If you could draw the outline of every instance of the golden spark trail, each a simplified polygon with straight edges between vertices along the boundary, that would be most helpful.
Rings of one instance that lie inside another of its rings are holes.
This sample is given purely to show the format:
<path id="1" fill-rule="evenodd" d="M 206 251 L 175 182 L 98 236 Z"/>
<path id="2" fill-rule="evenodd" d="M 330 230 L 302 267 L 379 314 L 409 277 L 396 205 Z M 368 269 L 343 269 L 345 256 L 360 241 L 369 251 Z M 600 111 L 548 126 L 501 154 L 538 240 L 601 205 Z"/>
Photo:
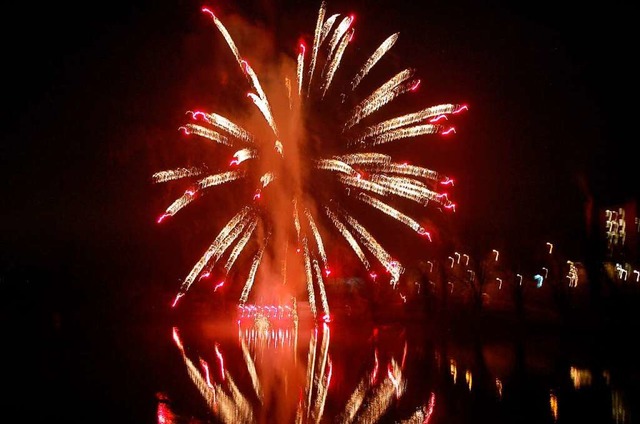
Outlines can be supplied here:
<path id="1" fill-rule="evenodd" d="M 207 383 L 191 360 L 187 357 L 183 346 L 178 334 L 178 330 L 174 326 L 173 331 L 173 339 L 180 351 L 183 360 L 187 369 L 187 373 L 198 390 L 201 394 L 209 408 L 214 412 L 216 411 L 216 394 Z"/>
<path id="2" fill-rule="evenodd" d="M 331 210 L 327 207 L 325 207 L 325 214 L 329 217 L 331 221 L 340 233 L 345 239 L 358 257 L 364 266 L 366 270 L 370 270 L 370 265 L 364 253 L 356 240 L 353 236 L 348 229 Z"/>
<path id="3" fill-rule="evenodd" d="M 435 404 L 435 395 L 432 391 L 429 401 L 427 405 L 423 405 L 422 407 L 415 411 L 413 415 L 407 419 L 399 421 L 399 424 L 428 424 L 431 418 Z"/>
<path id="4" fill-rule="evenodd" d="M 255 256 L 250 270 L 249 276 L 244 287 L 240 297 L 240 304 L 246 303 L 249 293 L 253 285 L 258 267 L 262 259 L 263 254 L 265 249 L 264 245 L 258 252 Z"/>
<path id="5" fill-rule="evenodd" d="M 331 39 L 329 43 L 329 59 L 333 58 L 337 47 L 339 42 L 343 38 L 350 26 L 353 21 L 353 17 L 348 16 L 343 19 L 334 32 Z M 329 61 L 326 63 L 330 63 L 330 59 Z"/>
<path id="6" fill-rule="evenodd" d="M 160 183 L 200 175 L 205 172 L 205 169 L 194 167 L 188 168 L 178 168 L 171 170 L 160 171 L 153 174 L 152 179 L 154 183 Z"/>
<path id="7" fill-rule="evenodd" d="M 189 112 L 193 115 L 194 119 L 200 116 L 208 123 L 224 130 L 235 138 L 247 143 L 254 143 L 254 137 L 251 133 L 224 117 L 215 113 Z"/>
<path id="8" fill-rule="evenodd" d="M 327 324 L 323 324 L 323 330 L 322 341 L 320 349 L 320 364 L 317 371 L 317 375 L 315 379 L 317 382 L 316 396 L 313 415 L 317 424 L 321 418 L 327 391 L 327 375 L 325 375 L 325 369 L 327 365 L 328 355 L 328 349 L 330 337 L 330 330 Z"/>
<path id="9" fill-rule="evenodd" d="M 293 217 L 294 225 L 296 232 L 297 242 L 300 243 L 301 232 L 301 228 L 298 210 L 297 205 L 297 199 L 293 199 Z"/>
<path id="10" fill-rule="evenodd" d="M 248 62 L 243 60 L 242 63 L 245 72 L 249 77 L 252 85 L 256 91 L 258 96 L 264 101 L 266 105 L 270 115 L 271 115 L 271 110 L 266 94 L 262 88 L 257 76 Z"/>
<path id="11" fill-rule="evenodd" d="M 322 95 L 323 99 L 328 89 L 339 66 L 343 55 L 349 41 L 353 37 L 354 31 L 352 28 L 343 38 L 335 54 L 332 58 L 327 69 L 326 74 L 325 80 L 322 86 L 323 90 Z"/>
<path id="12" fill-rule="evenodd" d="M 257 157 L 258 153 L 256 149 L 245 148 L 235 152 L 233 156 L 235 158 L 234 159 L 231 164 L 238 165 L 247 160 L 252 159 Z"/>
<path id="13" fill-rule="evenodd" d="M 384 187 L 387 192 L 396 195 L 409 199 L 422 204 L 425 204 L 429 201 L 440 203 L 443 203 L 438 193 L 432 190 L 431 190 L 419 181 L 404 177 L 394 177 L 378 174 L 373 174 L 370 179 L 378 185 Z"/>
<path id="14" fill-rule="evenodd" d="M 328 388 L 331 380 L 332 372 L 332 367 L 333 367 L 331 359 L 329 357 L 328 362 L 328 370 L 327 374 L 323 376 L 319 387 L 316 401 L 315 410 L 316 424 L 320 424 L 324 411 L 324 409 L 328 392 Z"/>
<path id="15" fill-rule="evenodd" d="M 320 45 L 324 42 L 326 38 L 338 17 L 341 15 L 339 14 L 335 14 L 331 16 L 325 21 L 325 22 L 322 28 L 322 30 L 320 38 Z"/>
<path id="16" fill-rule="evenodd" d="M 236 423 L 251 423 L 255 422 L 251 406 L 249 402 L 240 391 L 234 381 L 231 375 L 225 370 L 225 380 L 227 381 L 236 412 L 236 416 L 233 422 Z"/>
<path id="17" fill-rule="evenodd" d="M 348 154 L 340 156 L 334 157 L 335 160 L 341 161 L 349 165 L 376 165 L 380 166 L 388 164 L 391 162 L 391 157 L 387 155 L 379 153 L 373 152 L 368 152 L 364 153 L 358 153 Z"/>
<path id="18" fill-rule="evenodd" d="M 316 169 L 327 170 L 344 173 L 353 177 L 357 177 L 358 172 L 346 163 L 340 160 L 333 158 L 335 159 L 322 159 L 315 161 L 315 165 Z"/>
<path id="19" fill-rule="evenodd" d="M 245 207 L 232 218 L 228 223 L 220 232 L 214 241 L 201 258 L 192 269 L 181 286 L 180 293 L 186 293 L 192 284 L 213 255 L 219 250 L 220 243 L 225 239 L 234 227 L 246 217 L 249 212 L 249 208 Z"/>
<path id="20" fill-rule="evenodd" d="M 205 189 L 210 187 L 220 185 L 232 181 L 245 177 L 246 172 L 242 171 L 230 171 L 224 173 L 216 174 L 208 176 L 200 180 L 197 184 L 200 189 Z"/>
<path id="21" fill-rule="evenodd" d="M 169 216 L 173 216 L 179 211 L 195 199 L 195 192 L 187 191 L 182 196 L 177 199 L 166 209 L 164 213 L 159 220 L 159 221 Z"/>
<path id="22" fill-rule="evenodd" d="M 304 255 L 304 264 L 305 272 L 307 283 L 307 287 L 309 302 L 310 309 L 315 320 L 317 315 L 313 285 L 313 276 L 311 266 L 310 254 L 306 237 L 302 239 Z"/>
<path id="23" fill-rule="evenodd" d="M 399 33 L 395 33 L 387 38 L 370 57 L 356 75 L 351 82 L 352 92 L 358 86 L 361 81 L 369 72 L 372 68 L 390 49 L 395 43 L 399 37 Z"/>
<path id="24" fill-rule="evenodd" d="M 251 221 L 255 220 L 255 216 L 253 217 L 250 216 L 245 218 L 232 229 L 218 244 L 216 251 L 212 255 L 207 263 L 200 274 L 202 278 L 210 275 L 212 269 L 223 254 L 241 233 L 245 232 L 245 227 L 250 224 Z M 228 260 L 232 262 L 236 260 L 230 256 Z"/>
<path id="25" fill-rule="evenodd" d="M 445 116 L 456 112 L 460 110 L 460 105 L 454 104 L 442 104 L 440 105 L 432 106 L 413 113 L 408 114 L 393 118 L 368 127 L 353 140 L 355 142 L 360 142 L 368 138 L 376 136 L 392 130 L 410 125 L 427 120 L 434 117 Z"/>
<path id="26" fill-rule="evenodd" d="M 297 60 L 297 70 L 296 74 L 298 86 L 298 96 L 301 96 L 302 92 L 302 88 L 304 73 L 304 60 L 306 48 L 305 48 L 304 44 L 300 44 L 299 49 Z M 289 95 L 290 110 L 293 108 L 292 103 L 292 99 Z"/>
<path id="27" fill-rule="evenodd" d="M 389 254 L 365 228 L 354 218 L 345 211 L 343 211 L 343 214 L 348 223 L 359 233 L 364 244 L 369 250 L 379 261 L 391 275 L 391 283 L 394 287 L 398 283 L 400 275 L 405 271 L 401 264 L 392 258 Z"/>
<path id="28" fill-rule="evenodd" d="M 347 130 L 398 96 L 410 89 L 410 86 L 403 86 L 402 83 L 406 83 L 416 72 L 412 69 L 406 69 L 397 74 L 392 78 L 373 92 L 358 105 L 354 109 L 352 116 L 346 123 L 344 129 Z"/>
<path id="29" fill-rule="evenodd" d="M 267 103 L 262 99 L 253 93 L 248 93 L 247 96 L 249 96 L 260 111 L 267 122 L 271 128 L 276 138 L 279 138 L 279 133 L 272 115 L 271 114 L 270 109 Z"/>
<path id="30" fill-rule="evenodd" d="M 262 185 L 263 189 L 265 187 L 272 182 L 275 178 L 274 174 L 270 172 L 268 172 L 261 176 L 260 181 Z"/>
<path id="31" fill-rule="evenodd" d="M 241 345 L 244 359 L 250 376 L 255 393 L 261 403 L 263 402 L 264 397 L 261 385 L 256 370 L 255 364 L 250 354 L 249 350 L 243 337 L 240 337 Z"/>
<path id="32" fill-rule="evenodd" d="M 329 307 L 324 285 L 322 272 L 316 260 L 313 261 L 313 266 L 315 273 L 322 305 L 324 312 L 324 317 L 329 317 L 330 315 Z"/>
<path id="33" fill-rule="evenodd" d="M 232 146 L 232 144 L 227 137 L 215 131 L 205 127 L 199 125 L 193 124 L 186 124 L 183 126 L 179 127 L 179 130 L 183 130 L 187 135 L 195 134 L 196 135 L 215 142 L 228 146 Z"/>
<path id="34" fill-rule="evenodd" d="M 357 198 L 366 203 L 374 207 L 389 216 L 406 225 L 421 235 L 427 234 L 425 229 L 416 221 L 412 218 L 383 202 L 364 193 L 359 193 Z"/>
<path id="35" fill-rule="evenodd" d="M 316 224 L 310 211 L 308 208 L 305 208 L 305 214 L 315 239 L 317 248 L 323 263 L 324 268 L 327 269 L 327 258 L 325 250 L 323 241 Z"/>
<path id="36" fill-rule="evenodd" d="M 364 164 L 360 167 L 365 171 L 369 172 L 406 175 L 424 178 L 436 182 L 442 181 L 446 177 L 442 177 L 438 172 L 423 167 L 411 165 L 395 163 L 384 163 L 382 164 L 373 163 L 369 164 Z"/>
<path id="37" fill-rule="evenodd" d="M 257 217 L 253 217 L 248 227 L 232 251 L 224 267 L 226 273 L 228 274 L 240 253 L 242 252 L 251 236 L 257 225 Z"/>
<path id="38" fill-rule="evenodd" d="M 352 422 L 358 411 L 361 407 L 366 396 L 367 392 L 370 388 L 370 378 L 364 377 L 360 382 L 356 388 L 352 393 L 349 399 L 346 404 L 343 412 L 340 417 L 339 423 L 344 424 L 349 424 Z"/>
<path id="39" fill-rule="evenodd" d="M 312 50 L 311 61 L 309 69 L 309 78 L 307 92 L 308 97 L 311 90 L 311 86 L 316 64 L 317 56 L 320 44 L 321 43 L 320 38 L 322 33 L 324 17 L 326 12 L 326 2 L 323 0 L 320 7 L 316 24 L 314 35 L 314 40 Z"/>
<path id="40" fill-rule="evenodd" d="M 317 327 L 313 333 L 310 339 L 307 360 L 307 376 L 306 393 L 307 397 L 306 404 L 306 416 L 308 421 L 310 411 L 312 394 L 313 392 L 314 377 L 315 371 L 316 351 L 317 341 Z"/>
<path id="41" fill-rule="evenodd" d="M 374 146 L 398 140 L 428 134 L 435 134 L 442 131 L 443 127 L 439 125 L 425 124 L 423 125 L 418 125 L 410 127 L 398 129 L 384 133 L 373 138 L 368 142 L 363 142 L 360 144 L 366 147 Z"/>
<path id="42" fill-rule="evenodd" d="M 338 180 L 342 183 L 359 189 L 364 190 L 370 191 L 380 195 L 386 195 L 389 191 L 383 186 L 374 181 L 364 179 L 350 176 L 338 175 Z"/>
<path id="43" fill-rule="evenodd" d="M 224 38 L 241 68 L 242 68 L 242 60 L 240 56 L 237 48 L 232 38 L 228 32 L 225 26 L 218 19 L 212 11 L 206 8 L 203 8 L 202 11 L 210 14 L 216 26 Z"/>
<path id="44" fill-rule="evenodd" d="M 392 360 L 391 368 L 388 376 L 374 392 L 373 396 L 365 405 L 364 411 L 358 416 L 357 423 L 367 423 L 367 424 L 379 422 L 379 419 L 388 408 L 393 398 L 394 392 L 399 397 L 401 393 L 398 389 L 402 383 L 402 373 L 393 359 Z"/>

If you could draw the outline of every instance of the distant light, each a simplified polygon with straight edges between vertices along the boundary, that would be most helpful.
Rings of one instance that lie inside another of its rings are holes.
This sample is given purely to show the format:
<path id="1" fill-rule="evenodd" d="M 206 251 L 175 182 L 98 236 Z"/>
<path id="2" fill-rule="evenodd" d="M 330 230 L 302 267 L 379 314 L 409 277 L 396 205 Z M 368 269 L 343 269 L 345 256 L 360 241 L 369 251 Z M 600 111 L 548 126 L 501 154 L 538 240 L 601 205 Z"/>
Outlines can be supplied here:
<path id="1" fill-rule="evenodd" d="M 541 288 L 543 284 L 544 278 L 544 277 L 539 274 L 536 274 L 533 279 L 537 281 L 537 288 Z"/>

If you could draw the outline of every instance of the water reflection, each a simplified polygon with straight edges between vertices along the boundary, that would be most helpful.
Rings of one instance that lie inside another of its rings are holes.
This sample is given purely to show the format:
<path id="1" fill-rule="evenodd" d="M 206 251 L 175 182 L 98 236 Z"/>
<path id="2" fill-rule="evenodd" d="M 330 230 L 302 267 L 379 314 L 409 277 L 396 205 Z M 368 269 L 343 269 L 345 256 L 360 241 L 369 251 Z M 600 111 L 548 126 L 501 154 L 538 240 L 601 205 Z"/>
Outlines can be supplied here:
<path id="1" fill-rule="evenodd" d="M 500 339 L 472 336 L 459 338 L 447 333 L 429 331 L 415 319 L 382 324 L 364 320 L 339 320 L 329 323 L 314 323 L 301 320 L 295 312 L 262 307 L 261 309 L 239 311 L 238 319 L 213 318 L 204 323 L 172 327 L 172 336 L 192 386 L 172 389 L 199 393 L 203 409 L 180 414 L 176 414 L 175 393 L 163 393 L 158 397 L 157 423 L 478 423 L 557 423 L 590 422 L 623 424 L 631 422 L 630 396 L 634 394 L 628 380 L 606 366 L 606 361 L 589 361 L 584 348 L 566 352 L 557 340 L 532 342 L 519 337 Z"/>

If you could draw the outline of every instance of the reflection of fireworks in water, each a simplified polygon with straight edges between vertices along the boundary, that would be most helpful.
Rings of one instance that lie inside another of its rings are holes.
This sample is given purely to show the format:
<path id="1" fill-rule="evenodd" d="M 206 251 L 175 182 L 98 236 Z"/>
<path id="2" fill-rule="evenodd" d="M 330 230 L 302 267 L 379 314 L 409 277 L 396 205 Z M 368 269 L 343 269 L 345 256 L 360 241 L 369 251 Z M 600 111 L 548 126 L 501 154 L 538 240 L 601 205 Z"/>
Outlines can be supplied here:
<path id="1" fill-rule="evenodd" d="M 252 90 L 248 95 L 264 120 L 269 134 L 259 135 L 215 113 L 191 112 L 192 121 L 181 128 L 184 132 L 235 150 L 227 169 L 212 173 L 207 168 L 185 167 L 158 172 L 153 175 L 154 182 L 186 180 L 192 185 L 164 211 L 158 222 L 174 215 L 213 187 L 247 181 L 251 191 L 245 205 L 229 220 L 181 284 L 176 301 L 187 292 L 194 282 L 211 274 L 215 265 L 225 257 L 223 268 L 226 277 L 242 251 L 254 249 L 255 253 L 240 297 L 240 304 L 246 303 L 252 290 L 258 269 L 268 258 L 286 271 L 289 251 L 302 254 L 299 268 L 305 279 L 311 312 L 316 317 L 316 293 L 319 297 L 325 321 L 329 319 L 329 308 L 323 281 L 330 273 L 323 235 L 327 228 L 334 227 L 350 247 L 366 270 L 375 275 L 371 259 L 376 260 L 390 276 L 390 283 L 395 286 L 404 270 L 403 265 L 389 253 L 356 215 L 352 204 L 362 202 L 430 240 L 430 232 L 418 221 L 390 204 L 408 201 L 424 207 L 431 205 L 440 210 L 454 210 L 455 206 L 442 189 L 454 184 L 451 179 L 427 168 L 393 161 L 391 157 L 376 150 L 381 145 L 431 134 L 448 134 L 455 129 L 441 125 L 449 116 L 465 110 L 467 106 L 443 104 L 392 117 L 384 116 L 383 108 L 402 95 L 416 90 L 420 82 L 412 68 L 402 70 L 364 97 L 357 90 L 369 72 L 397 42 L 397 33 L 385 39 L 343 87 L 335 104 L 327 104 L 325 98 L 337 84 L 341 62 L 354 33 L 354 17 L 335 14 L 325 19 L 326 7 L 324 1 L 320 7 L 311 49 L 300 43 L 295 71 L 283 77 L 289 107 L 282 110 L 273 107 L 254 70 L 242 56 L 227 29 L 211 10 L 203 8 L 224 38 Z M 330 107 L 330 119 L 325 119 L 319 109 Z"/>
<path id="2" fill-rule="evenodd" d="M 242 331 L 239 335 L 242 354 L 251 383 L 251 393 L 242 393 L 230 372 L 226 368 L 223 353 L 215 343 L 215 360 L 219 366 L 212 366 L 200 357 L 199 368 L 186 351 L 177 328 L 173 328 L 173 339 L 181 353 L 189 375 L 211 412 L 223 423 L 242 423 L 277 422 L 313 423 L 328 422 L 325 412 L 325 406 L 333 372 L 333 364 L 329 353 L 330 341 L 330 328 L 325 322 L 319 331 L 317 326 L 312 332 L 309 341 L 304 379 L 296 381 L 294 370 L 285 370 L 294 359 L 287 352 L 297 355 L 290 345 L 264 344 L 262 348 L 267 348 L 272 355 L 266 356 L 259 353 L 260 348 L 254 345 L 253 349 L 247 345 Z M 365 374 L 350 395 L 341 412 L 329 421 L 339 423 L 378 423 L 389 409 L 393 401 L 401 398 L 405 392 L 406 384 L 401 365 L 392 357 L 387 364 L 386 372 L 379 380 L 374 376 L 385 371 L 379 368 L 376 351 L 375 365 L 371 372 Z M 409 417 L 397 422 L 404 423 L 429 423 L 435 404 L 435 396 L 432 392 L 428 402 L 420 407 Z M 262 378 L 275 371 L 272 363 L 276 357 L 281 368 L 277 372 L 280 379 L 277 388 L 272 384 L 263 384 Z M 277 396 L 279 412 L 270 411 L 266 390 Z M 292 399 L 292 405 L 284 405 L 290 400 L 286 393 L 291 392 L 291 385 L 300 384 L 298 400 Z M 256 364 L 256 358 L 262 358 L 261 362 Z"/>

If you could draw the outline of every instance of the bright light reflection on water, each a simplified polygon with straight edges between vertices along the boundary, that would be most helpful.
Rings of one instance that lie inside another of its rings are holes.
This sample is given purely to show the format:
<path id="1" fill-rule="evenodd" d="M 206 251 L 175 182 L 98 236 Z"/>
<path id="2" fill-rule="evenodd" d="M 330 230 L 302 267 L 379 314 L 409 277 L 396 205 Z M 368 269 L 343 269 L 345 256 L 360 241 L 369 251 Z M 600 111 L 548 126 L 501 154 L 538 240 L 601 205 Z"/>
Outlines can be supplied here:
<path id="1" fill-rule="evenodd" d="M 582 346 L 571 347 L 554 336 L 498 338 L 470 334 L 459 336 L 447 331 L 434 331 L 412 319 L 383 323 L 353 317 L 315 324 L 308 321 L 259 316 L 248 319 L 214 318 L 177 325 L 167 331 L 166 337 L 173 338 L 176 355 L 174 366 L 180 368 L 186 379 L 158 392 L 157 423 L 407 423 L 570 423 L 574 422 L 631 423 L 631 397 L 635 395 L 626 372 Z"/>

